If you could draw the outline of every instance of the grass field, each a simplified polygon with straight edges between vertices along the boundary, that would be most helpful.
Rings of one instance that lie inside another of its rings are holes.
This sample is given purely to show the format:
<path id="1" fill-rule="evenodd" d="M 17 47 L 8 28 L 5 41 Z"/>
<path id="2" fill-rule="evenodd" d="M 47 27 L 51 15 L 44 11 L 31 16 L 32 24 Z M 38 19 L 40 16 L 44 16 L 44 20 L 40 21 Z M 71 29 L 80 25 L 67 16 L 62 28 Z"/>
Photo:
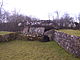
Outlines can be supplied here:
<path id="1" fill-rule="evenodd" d="M 65 52 L 64 48 L 63 50 L 60 46 L 59 47 L 57 43 L 53 41 L 49 42 L 45 42 L 31 41 L 14 40 L 15 41 L 5 42 L 1 42 L 0 45 L 0 60 L 80 60 L 79 58 L 75 58 L 75 57 L 71 55 L 66 52 Z"/>
<path id="2" fill-rule="evenodd" d="M 55 42 L 56 41 L 46 42 L 32 41 L 17 40 L 13 40 L 15 41 L 5 42 L 0 42 L 0 60 L 80 60 L 80 58 L 76 58 L 70 54 L 68 53 Z M 71 34 L 72 35 L 76 33 L 76 34 L 76 35 L 80 35 L 77 33 L 76 32 L 77 30 L 75 32 L 75 33 L 71 33 L 75 31 L 71 30 L 58 30 L 60 31 Z M 12 33 L 13 32 L 2 32 L 4 31 L 0 32 L 0 36 L 1 35 Z"/>
<path id="3" fill-rule="evenodd" d="M 14 33 L 12 32 L 0 31 L 0 35 L 6 35 L 4 34 Z"/>
<path id="4" fill-rule="evenodd" d="M 76 30 L 64 29 L 62 29 L 57 31 L 60 31 L 71 35 L 80 36 L 80 30 Z"/>

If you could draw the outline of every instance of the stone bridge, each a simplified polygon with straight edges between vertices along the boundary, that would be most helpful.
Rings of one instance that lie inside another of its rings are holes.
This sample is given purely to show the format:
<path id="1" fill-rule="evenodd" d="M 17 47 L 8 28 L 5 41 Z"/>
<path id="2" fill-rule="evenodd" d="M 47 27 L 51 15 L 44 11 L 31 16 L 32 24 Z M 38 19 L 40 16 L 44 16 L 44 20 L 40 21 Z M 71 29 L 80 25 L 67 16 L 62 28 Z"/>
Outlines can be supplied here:
<path id="1" fill-rule="evenodd" d="M 23 30 L 22 31 L 23 34 L 30 35 L 38 35 L 36 36 L 44 35 L 45 32 L 49 30 L 54 29 L 54 27 L 52 26 L 42 26 L 38 25 L 40 26 L 36 25 L 37 26 L 34 25 L 32 26 L 25 26 Z"/>
<path id="2" fill-rule="evenodd" d="M 66 33 L 55 31 L 54 32 L 53 28 L 49 27 L 45 27 L 37 26 L 39 27 L 35 26 L 27 26 L 23 29 L 22 33 L 28 35 L 30 35 L 36 37 L 35 35 L 37 35 L 37 37 L 41 36 L 42 37 L 42 41 L 51 41 L 51 40 L 55 41 L 63 48 L 68 52 L 72 54 L 77 57 L 80 57 L 80 37 L 66 34 Z M 51 29 L 52 29 L 52 30 L 51 31 Z"/>

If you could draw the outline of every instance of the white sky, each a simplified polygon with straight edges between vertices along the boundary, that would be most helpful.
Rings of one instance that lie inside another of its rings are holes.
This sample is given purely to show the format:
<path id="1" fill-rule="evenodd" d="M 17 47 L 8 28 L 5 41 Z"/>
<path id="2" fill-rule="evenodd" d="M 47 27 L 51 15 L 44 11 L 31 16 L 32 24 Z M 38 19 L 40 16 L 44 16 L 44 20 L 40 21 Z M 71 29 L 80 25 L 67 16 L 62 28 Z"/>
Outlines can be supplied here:
<path id="1" fill-rule="evenodd" d="M 48 14 L 54 13 L 51 15 L 55 15 L 54 11 L 57 11 L 55 10 L 59 11 L 59 12 L 62 16 L 62 13 L 67 12 L 71 14 L 73 16 L 78 15 L 78 14 L 80 11 L 80 0 L 3 0 L 4 2 L 4 8 L 8 11 L 14 11 L 12 10 L 17 9 L 15 10 L 23 14 L 30 15 L 37 17 L 41 19 L 48 19 Z"/>

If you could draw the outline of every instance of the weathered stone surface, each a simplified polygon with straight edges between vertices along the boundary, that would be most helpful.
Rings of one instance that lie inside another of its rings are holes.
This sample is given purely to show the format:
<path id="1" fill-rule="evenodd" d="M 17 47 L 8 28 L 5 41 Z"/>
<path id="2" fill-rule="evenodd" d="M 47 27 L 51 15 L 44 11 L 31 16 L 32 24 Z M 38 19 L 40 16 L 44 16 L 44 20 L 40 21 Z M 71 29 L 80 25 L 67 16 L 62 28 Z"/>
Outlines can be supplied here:
<path id="1" fill-rule="evenodd" d="M 45 30 L 45 28 L 43 27 L 25 27 L 22 32 L 22 33 L 27 35 L 28 34 L 32 34 L 39 35 L 43 35 Z"/>
<path id="2" fill-rule="evenodd" d="M 34 34 L 39 34 L 43 35 L 45 28 L 41 27 L 31 27 L 29 31 L 29 33 Z"/>
<path id="3" fill-rule="evenodd" d="M 29 27 L 25 27 L 22 32 L 23 34 L 27 34 L 29 29 Z"/>
<path id="4" fill-rule="evenodd" d="M 50 31 L 47 31 L 43 34 L 48 36 L 50 41 L 54 40 L 53 36 L 54 38 L 54 32 L 56 31 L 52 30 L 48 30 Z"/>
<path id="5" fill-rule="evenodd" d="M 62 47 L 68 52 L 78 57 L 80 57 L 80 37 L 79 36 L 69 35 L 65 33 L 52 30 L 48 30 L 50 31 L 47 31 L 43 34 L 48 36 L 50 41 L 53 40 L 54 40 Z"/>
<path id="6" fill-rule="evenodd" d="M 54 34 L 54 37 L 53 37 L 55 41 L 67 51 L 71 53 L 72 54 L 73 54 L 78 57 L 80 57 L 80 37 L 72 35 L 68 35 L 68 34 L 61 32 L 57 32 L 57 30 Z"/>
<path id="7" fill-rule="evenodd" d="M 11 34 L 0 35 L 0 42 L 10 41 L 11 40 L 15 40 L 17 38 L 18 34 L 16 33 L 9 33 Z"/>

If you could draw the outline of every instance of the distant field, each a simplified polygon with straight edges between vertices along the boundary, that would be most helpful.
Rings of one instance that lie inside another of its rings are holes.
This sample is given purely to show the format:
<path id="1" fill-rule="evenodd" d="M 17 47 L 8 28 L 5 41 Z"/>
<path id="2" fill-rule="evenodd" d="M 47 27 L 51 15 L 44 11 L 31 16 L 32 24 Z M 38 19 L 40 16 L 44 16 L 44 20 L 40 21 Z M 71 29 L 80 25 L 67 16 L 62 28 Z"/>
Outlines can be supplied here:
<path id="1" fill-rule="evenodd" d="M 57 31 L 60 31 L 71 35 L 80 36 L 80 30 L 76 30 L 64 29 L 62 29 Z"/>
<path id="2" fill-rule="evenodd" d="M 75 58 L 75 57 L 71 55 L 66 52 L 65 51 L 64 49 L 59 46 L 58 45 L 57 43 L 53 41 L 49 42 L 45 42 L 31 41 L 14 40 L 15 41 L 5 42 L 1 42 L 0 45 L 0 60 L 80 60 L 79 58 Z"/>
<path id="3" fill-rule="evenodd" d="M 0 30 L 0 35 L 5 35 L 6 34 L 13 33 L 13 32 L 1 31 Z"/>

